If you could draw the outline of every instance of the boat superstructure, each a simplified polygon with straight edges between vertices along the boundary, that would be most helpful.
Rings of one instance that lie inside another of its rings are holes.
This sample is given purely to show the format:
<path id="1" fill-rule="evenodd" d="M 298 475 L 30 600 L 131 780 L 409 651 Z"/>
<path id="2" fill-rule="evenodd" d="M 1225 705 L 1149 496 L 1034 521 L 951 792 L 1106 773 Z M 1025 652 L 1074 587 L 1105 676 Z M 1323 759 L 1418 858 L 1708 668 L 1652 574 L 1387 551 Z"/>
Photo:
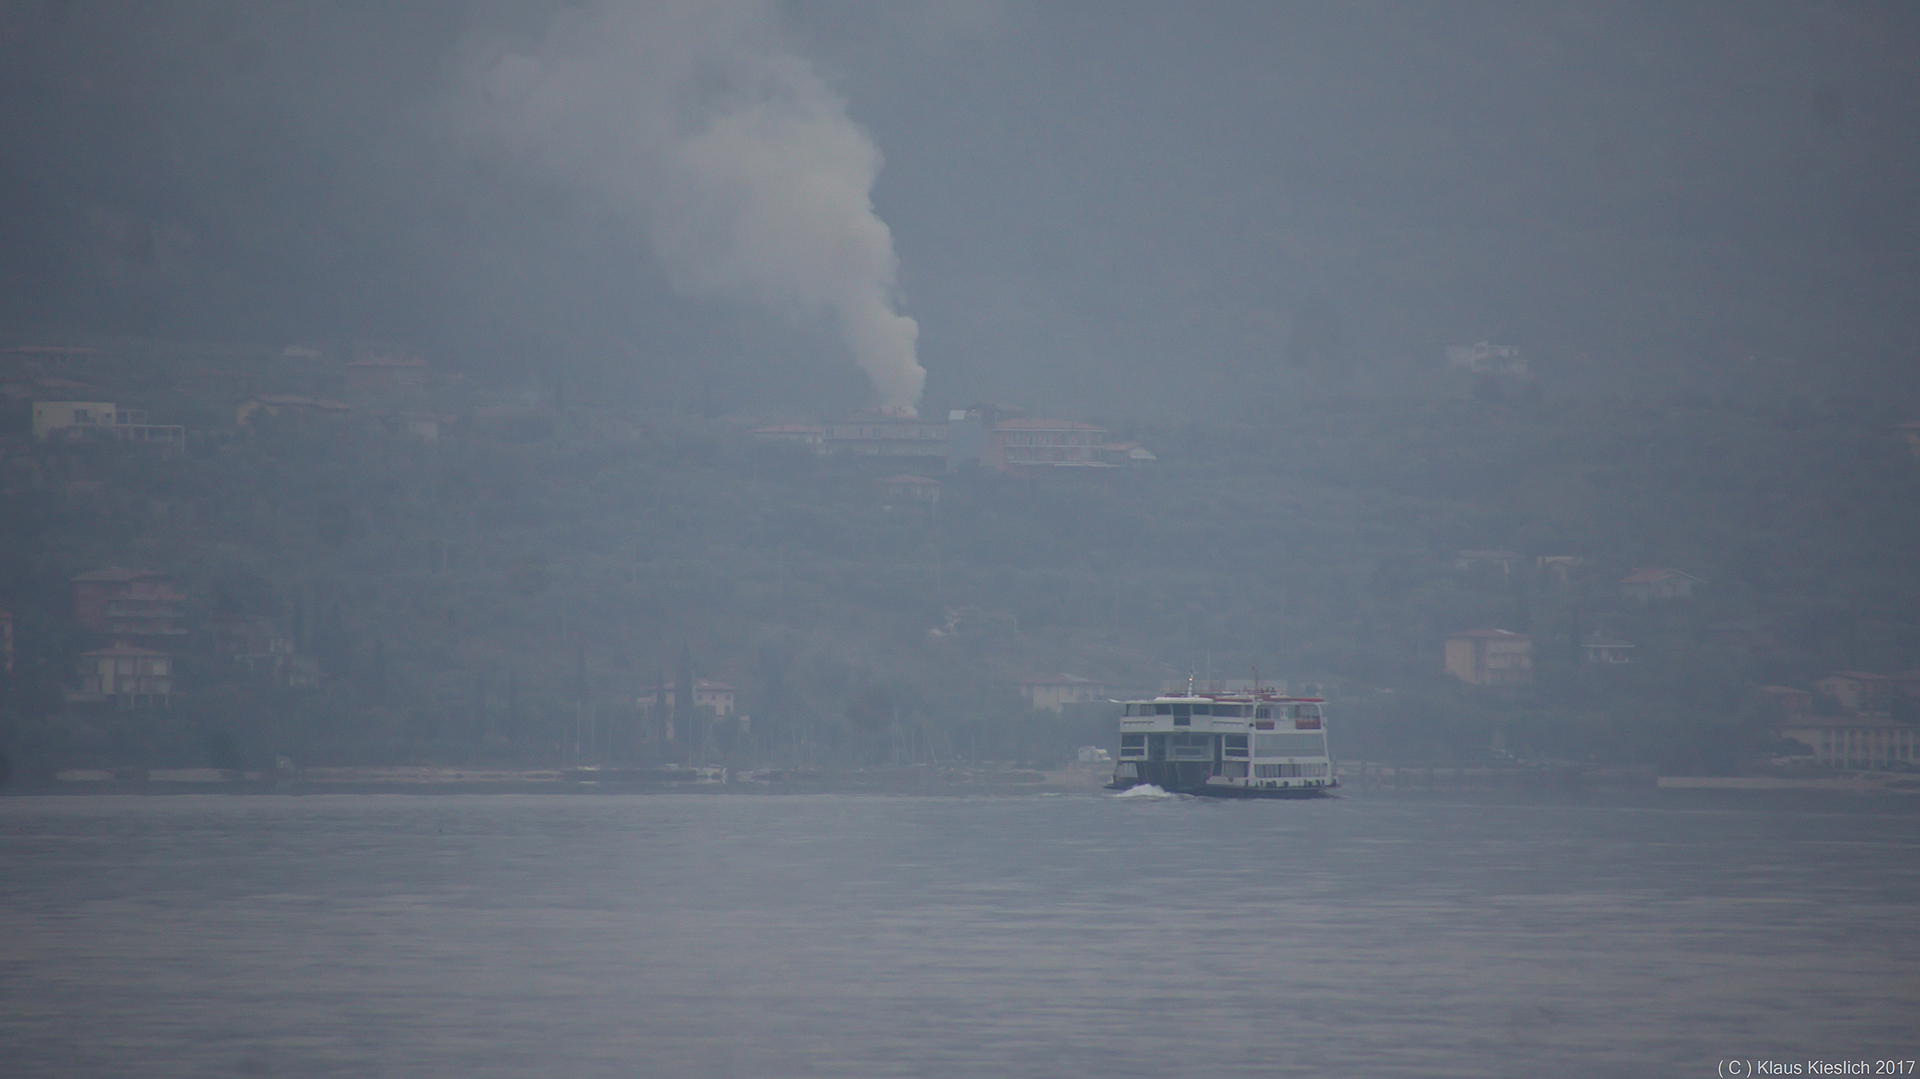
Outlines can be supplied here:
<path id="1" fill-rule="evenodd" d="M 1239 693 L 1188 690 L 1126 703 L 1120 726 L 1119 756 L 1110 790 L 1150 784 L 1170 792 L 1229 797 L 1281 798 L 1322 796 L 1337 785 L 1327 745 L 1322 698 L 1285 696 L 1276 690 L 1256 689 Z"/>

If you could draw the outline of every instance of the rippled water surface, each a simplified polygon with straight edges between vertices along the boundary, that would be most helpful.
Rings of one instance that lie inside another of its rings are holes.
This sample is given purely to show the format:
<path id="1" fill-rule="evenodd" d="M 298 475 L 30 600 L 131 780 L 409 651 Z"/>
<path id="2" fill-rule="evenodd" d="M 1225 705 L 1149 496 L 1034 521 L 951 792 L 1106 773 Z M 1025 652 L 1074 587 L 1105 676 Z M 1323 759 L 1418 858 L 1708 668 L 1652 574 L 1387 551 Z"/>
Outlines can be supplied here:
<path id="1" fill-rule="evenodd" d="M 11 1076 L 708 1076 L 1713 1075 L 1720 1058 L 1912 1058 L 1920 1041 L 1920 816 L 1905 808 L 1749 799 L 1526 805 L 1352 797 L 1313 803 L 1226 803 L 1085 796 L 955 799 L 810 796 L 0 798 L 0 1074 Z"/>

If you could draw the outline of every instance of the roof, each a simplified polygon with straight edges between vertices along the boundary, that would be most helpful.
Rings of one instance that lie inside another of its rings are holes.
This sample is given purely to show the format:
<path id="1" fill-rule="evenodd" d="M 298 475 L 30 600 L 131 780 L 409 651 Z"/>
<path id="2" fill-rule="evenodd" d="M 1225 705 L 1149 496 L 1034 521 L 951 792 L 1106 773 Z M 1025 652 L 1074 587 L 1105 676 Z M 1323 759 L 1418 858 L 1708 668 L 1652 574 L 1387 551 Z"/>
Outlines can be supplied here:
<path id="1" fill-rule="evenodd" d="M 1920 669 L 1888 674 L 1854 671 L 1834 672 L 1820 681 L 1839 679 L 1863 681 L 1920 681 Z"/>
<path id="2" fill-rule="evenodd" d="M 1022 679 L 1019 684 L 1024 685 L 1085 685 L 1089 686 L 1105 684 L 1094 680 L 1070 674 L 1057 674 L 1053 675 L 1042 675 Z"/>
<path id="3" fill-rule="evenodd" d="M 129 657 L 146 656 L 170 657 L 171 653 L 129 645 L 124 642 L 119 642 L 110 647 L 86 651 L 80 654 L 84 656 L 125 656 Z"/>
<path id="4" fill-rule="evenodd" d="M 1063 430 L 1096 431 L 1104 432 L 1105 429 L 1072 421 L 1035 418 L 1006 419 L 995 425 L 995 430 Z"/>
<path id="5" fill-rule="evenodd" d="M 166 574 L 153 571 L 130 569 L 122 567 L 107 567 L 75 576 L 72 580 L 76 582 L 87 581 L 129 581 L 144 578 L 169 576 Z"/>
<path id="6" fill-rule="evenodd" d="M 1655 583 L 1673 577 L 1684 577 L 1703 584 L 1702 579 L 1672 568 L 1654 568 L 1637 570 L 1622 578 L 1620 583 L 1626 585 Z"/>
<path id="7" fill-rule="evenodd" d="M 900 406 L 884 406 L 877 408 L 860 410 L 840 421 L 844 423 L 913 423 L 930 422 L 921 419 L 914 410 Z"/>
<path id="8" fill-rule="evenodd" d="M 798 424 L 783 424 L 778 425 L 756 428 L 748 433 L 756 435 L 771 434 L 825 434 L 825 428 L 821 426 Z"/>

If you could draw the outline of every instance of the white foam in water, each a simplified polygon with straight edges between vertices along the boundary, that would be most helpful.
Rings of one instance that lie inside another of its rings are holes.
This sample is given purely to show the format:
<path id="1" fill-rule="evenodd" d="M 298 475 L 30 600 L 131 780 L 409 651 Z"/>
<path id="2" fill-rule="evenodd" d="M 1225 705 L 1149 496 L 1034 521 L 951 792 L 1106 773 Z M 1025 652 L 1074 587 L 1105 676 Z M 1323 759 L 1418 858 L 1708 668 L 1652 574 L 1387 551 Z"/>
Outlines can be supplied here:
<path id="1" fill-rule="evenodd" d="M 1150 784 L 1144 784 L 1131 787 L 1113 794 L 1115 798 L 1159 799 L 1176 797 L 1156 785 Z"/>

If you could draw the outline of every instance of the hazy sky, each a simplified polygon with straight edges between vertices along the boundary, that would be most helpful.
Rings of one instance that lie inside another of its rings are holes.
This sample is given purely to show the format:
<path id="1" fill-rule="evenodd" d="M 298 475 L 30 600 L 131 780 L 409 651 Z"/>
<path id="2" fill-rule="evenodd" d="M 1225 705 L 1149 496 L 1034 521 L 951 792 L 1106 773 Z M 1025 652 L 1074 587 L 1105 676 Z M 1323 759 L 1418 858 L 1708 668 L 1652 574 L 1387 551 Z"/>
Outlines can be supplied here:
<path id="1" fill-rule="evenodd" d="M 289 2 L 0 0 L 0 334 L 22 340 L 76 332 L 259 340 L 393 338 L 457 365 L 510 371 L 560 363 L 630 391 L 676 395 L 703 384 L 744 410 L 827 408 L 910 394 L 923 363 L 930 402 L 996 397 L 1079 414 L 1123 408 L 1183 413 L 1250 389 L 1283 392 L 1306 377 L 1283 361 L 1303 321 L 1364 385 L 1391 385 L 1434 364 L 1447 341 L 1516 340 L 1565 379 L 1590 364 L 1741 376 L 1750 364 L 1905 387 L 1920 328 L 1920 142 L 1912 59 L 1920 16 L 1911 4 L 1040 3 L 1035 0 L 587 3 L 458 0 Z"/>

